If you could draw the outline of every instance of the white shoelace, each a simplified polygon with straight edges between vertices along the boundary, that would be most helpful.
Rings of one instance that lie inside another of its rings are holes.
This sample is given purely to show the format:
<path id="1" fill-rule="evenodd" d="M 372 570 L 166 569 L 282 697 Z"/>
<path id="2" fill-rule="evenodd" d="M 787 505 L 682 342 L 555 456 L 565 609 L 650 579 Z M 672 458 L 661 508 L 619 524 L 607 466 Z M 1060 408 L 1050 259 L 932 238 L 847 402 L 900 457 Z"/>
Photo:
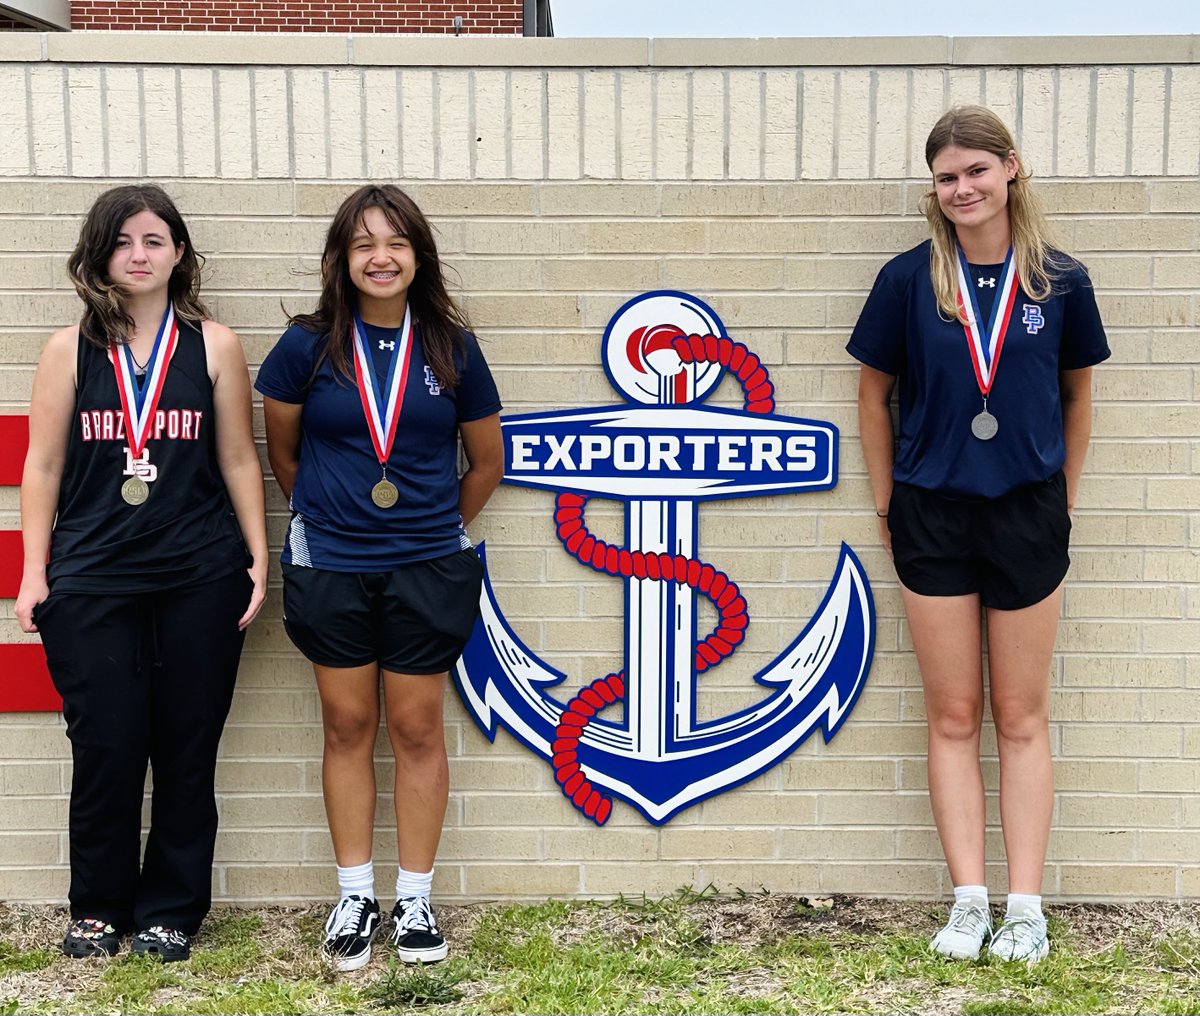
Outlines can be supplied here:
<path id="1" fill-rule="evenodd" d="M 1045 920 L 1032 915 L 1024 915 L 1015 917 L 1006 917 L 994 936 L 991 948 L 993 952 L 1011 958 L 1020 959 L 1035 955 L 1040 950 L 1042 943 L 1047 938 L 1047 930 Z"/>
<path id="2" fill-rule="evenodd" d="M 437 926 L 428 899 L 424 897 L 416 897 L 403 902 L 401 915 L 396 919 L 394 937 L 398 939 L 403 933 L 411 931 L 420 931 L 437 932 Z"/>
<path id="3" fill-rule="evenodd" d="M 360 925 L 363 913 L 368 905 L 368 899 L 353 895 L 341 899 L 326 922 L 325 929 L 327 937 L 333 938 L 348 933 L 355 933 Z"/>

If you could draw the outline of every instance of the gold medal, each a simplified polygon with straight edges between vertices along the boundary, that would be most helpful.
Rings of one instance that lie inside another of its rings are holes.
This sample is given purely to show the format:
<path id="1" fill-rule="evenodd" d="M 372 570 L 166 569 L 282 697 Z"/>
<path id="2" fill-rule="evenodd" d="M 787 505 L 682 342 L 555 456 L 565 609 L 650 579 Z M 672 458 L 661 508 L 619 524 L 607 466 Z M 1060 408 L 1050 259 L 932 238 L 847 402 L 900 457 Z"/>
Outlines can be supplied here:
<path id="1" fill-rule="evenodd" d="M 132 506 L 142 505 L 148 498 L 149 492 L 149 486 L 144 480 L 137 476 L 132 476 L 121 485 L 121 496 L 126 503 Z"/>
<path id="2" fill-rule="evenodd" d="M 371 489 L 371 499 L 377 507 L 385 509 L 393 507 L 398 502 L 398 490 L 396 486 L 384 477 Z"/>

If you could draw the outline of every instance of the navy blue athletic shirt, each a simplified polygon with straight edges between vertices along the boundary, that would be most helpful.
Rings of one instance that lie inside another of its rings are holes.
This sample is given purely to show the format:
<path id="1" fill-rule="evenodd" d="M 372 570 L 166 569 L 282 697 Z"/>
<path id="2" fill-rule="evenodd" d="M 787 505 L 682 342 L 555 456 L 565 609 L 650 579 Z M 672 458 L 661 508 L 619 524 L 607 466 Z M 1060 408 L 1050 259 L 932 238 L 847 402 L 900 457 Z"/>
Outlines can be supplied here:
<path id="1" fill-rule="evenodd" d="M 1065 458 L 1059 371 L 1086 368 L 1107 359 L 1110 353 L 1090 280 L 1083 266 L 1070 258 L 1049 299 L 1039 303 L 1018 289 L 988 405 L 999 424 L 999 433 L 987 442 L 971 435 L 971 419 L 982 410 L 982 396 L 977 386 L 963 325 L 940 315 L 930 277 L 930 240 L 888 262 L 880 271 L 846 348 L 860 362 L 899 379 L 899 441 L 893 479 L 942 493 L 993 498 L 1022 485 L 1046 479 L 1061 469 Z M 973 266 L 972 278 L 987 277 L 994 266 Z M 986 316 L 990 292 L 979 302 Z"/>
<path id="2" fill-rule="evenodd" d="M 298 472 L 291 499 L 293 514 L 281 558 L 283 563 L 347 572 L 382 572 L 402 564 L 444 556 L 470 547 L 458 509 L 457 425 L 489 416 L 502 409 L 497 390 L 474 335 L 464 333 L 465 355 L 459 357 L 460 383 L 455 391 L 442 388 L 426 362 L 416 326 L 403 402 L 386 474 L 399 490 L 399 502 L 391 508 L 378 508 L 369 493 L 382 476 L 356 385 L 335 373 L 327 359 L 313 379 L 313 371 L 322 337 L 292 324 L 261 365 L 255 386 L 263 395 L 285 403 L 303 404 Z M 396 340 L 396 330 L 365 325 L 380 379 L 386 378 L 388 352 L 380 352 L 380 344 Z"/>

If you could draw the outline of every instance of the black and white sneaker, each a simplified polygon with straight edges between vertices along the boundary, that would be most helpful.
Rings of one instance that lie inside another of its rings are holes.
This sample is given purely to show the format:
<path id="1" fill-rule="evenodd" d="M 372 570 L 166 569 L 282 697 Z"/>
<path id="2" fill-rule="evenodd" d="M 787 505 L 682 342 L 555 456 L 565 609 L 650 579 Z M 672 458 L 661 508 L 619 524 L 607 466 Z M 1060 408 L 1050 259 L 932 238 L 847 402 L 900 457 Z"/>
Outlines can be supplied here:
<path id="1" fill-rule="evenodd" d="M 341 899 L 330 915 L 325 926 L 326 938 L 322 948 L 323 957 L 338 971 L 351 971 L 366 965 L 370 959 L 372 942 L 380 927 L 381 915 L 379 904 L 375 899 L 356 895 L 351 895 Z"/>
<path id="2" fill-rule="evenodd" d="M 393 929 L 391 940 L 396 949 L 398 958 L 405 963 L 431 963 L 445 959 L 448 953 L 448 947 L 438 927 L 428 899 L 424 897 L 398 899 L 392 913 Z"/>
<path id="3" fill-rule="evenodd" d="M 165 963 L 185 960 L 190 957 L 190 937 L 177 930 L 161 926 L 154 926 L 137 933 L 132 940 L 131 950 L 134 954 L 156 956 Z"/>

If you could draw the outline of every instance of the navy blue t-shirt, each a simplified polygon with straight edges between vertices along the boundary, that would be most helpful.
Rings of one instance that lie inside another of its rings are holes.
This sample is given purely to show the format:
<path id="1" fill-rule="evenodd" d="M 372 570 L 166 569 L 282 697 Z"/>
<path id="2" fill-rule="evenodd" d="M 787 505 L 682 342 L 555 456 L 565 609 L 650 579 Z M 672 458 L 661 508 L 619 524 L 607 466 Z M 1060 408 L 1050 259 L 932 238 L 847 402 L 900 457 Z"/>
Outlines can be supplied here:
<path id="1" fill-rule="evenodd" d="M 459 488 L 457 470 L 458 424 L 494 415 L 502 408 L 496 387 L 475 336 L 464 332 L 465 351 L 458 359 L 460 378 L 456 390 L 443 389 L 427 365 L 416 326 L 403 400 L 386 474 L 399 490 L 399 501 L 389 509 L 374 505 L 369 494 L 382 475 L 356 384 L 335 372 L 327 359 L 312 378 L 322 338 L 296 324 L 289 327 L 261 365 L 255 386 L 263 395 L 282 402 L 303 405 L 298 470 L 291 498 L 292 517 L 281 558 L 284 563 L 345 572 L 381 572 L 402 564 L 444 556 L 470 547 L 458 509 Z M 396 338 L 396 330 L 365 325 L 380 380 L 386 378 L 389 354 L 380 348 Z"/>
<path id="2" fill-rule="evenodd" d="M 1090 280 L 1082 264 L 1062 256 L 1065 265 L 1048 300 L 1039 303 L 1018 288 L 987 409 L 998 420 L 999 432 L 986 442 L 971 435 L 971 420 L 983 408 L 962 323 L 940 315 L 930 275 L 930 240 L 888 262 L 880 271 L 846 348 L 861 363 L 899 378 L 899 440 L 893 479 L 942 493 L 993 498 L 1022 485 L 1047 479 L 1062 467 L 1065 457 L 1059 371 L 1086 368 L 1107 359 L 1110 353 Z"/>

